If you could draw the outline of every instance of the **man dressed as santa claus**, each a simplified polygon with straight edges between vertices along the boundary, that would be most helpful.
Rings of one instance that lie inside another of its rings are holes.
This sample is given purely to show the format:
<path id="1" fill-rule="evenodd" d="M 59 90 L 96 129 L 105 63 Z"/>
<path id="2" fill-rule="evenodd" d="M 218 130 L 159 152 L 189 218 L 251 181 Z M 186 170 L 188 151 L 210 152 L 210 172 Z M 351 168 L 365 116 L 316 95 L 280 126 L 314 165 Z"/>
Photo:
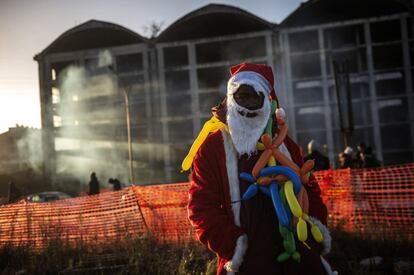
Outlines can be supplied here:
<path id="1" fill-rule="evenodd" d="M 268 65 L 242 63 L 230 69 L 231 76 L 228 82 L 226 99 L 218 106 L 213 108 L 213 116 L 226 126 L 209 135 L 202 144 L 194 158 L 191 186 L 189 192 L 188 215 L 199 240 L 218 256 L 218 267 L 217 274 L 255 274 L 314 275 L 331 274 L 329 266 L 320 255 L 330 250 L 330 239 L 328 230 L 321 224 L 326 224 L 327 210 L 321 199 L 319 187 L 313 175 L 309 179 L 308 184 L 304 185 L 309 197 L 309 214 L 318 225 L 324 236 L 324 243 L 318 243 L 310 238 L 305 244 L 296 240 L 296 249 L 300 254 L 300 260 L 277 261 L 278 256 L 283 252 L 283 239 L 279 232 L 279 223 L 272 200 L 261 192 L 249 200 L 240 199 L 251 183 L 241 179 L 239 173 L 251 171 L 262 153 L 256 146 L 267 125 L 271 112 L 271 100 L 278 102 L 274 89 L 274 79 L 272 69 Z M 303 164 L 303 156 L 297 144 L 287 136 L 279 147 L 280 151 L 300 168 Z M 274 122 L 272 136 L 277 136 L 279 126 Z"/>

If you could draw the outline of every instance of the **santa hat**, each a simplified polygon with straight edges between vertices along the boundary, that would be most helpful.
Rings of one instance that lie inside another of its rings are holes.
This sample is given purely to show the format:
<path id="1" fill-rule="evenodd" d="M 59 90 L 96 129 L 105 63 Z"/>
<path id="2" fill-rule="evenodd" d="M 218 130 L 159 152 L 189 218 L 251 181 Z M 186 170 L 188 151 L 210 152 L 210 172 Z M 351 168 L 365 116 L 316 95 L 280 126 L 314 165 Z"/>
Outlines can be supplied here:
<path id="1" fill-rule="evenodd" d="M 231 76 L 228 82 L 227 89 L 227 95 L 233 95 L 238 89 L 242 85 L 248 85 L 253 87 L 256 92 L 261 92 L 272 99 L 277 101 L 276 94 L 274 88 L 274 78 L 272 69 L 269 65 L 261 64 L 242 63 L 237 65 L 230 68 L 230 72 Z"/>

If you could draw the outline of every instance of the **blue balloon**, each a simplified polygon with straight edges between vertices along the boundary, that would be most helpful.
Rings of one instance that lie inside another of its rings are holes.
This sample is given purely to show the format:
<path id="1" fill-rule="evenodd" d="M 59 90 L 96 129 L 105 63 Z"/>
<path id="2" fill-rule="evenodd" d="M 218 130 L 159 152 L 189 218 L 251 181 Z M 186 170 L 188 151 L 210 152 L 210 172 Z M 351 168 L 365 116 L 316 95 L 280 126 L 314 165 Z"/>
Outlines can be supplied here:
<path id="1" fill-rule="evenodd" d="M 279 195 L 278 187 L 276 183 L 272 182 L 269 187 L 274 207 L 280 224 L 285 227 L 288 227 L 289 223 L 289 218 L 288 220 L 287 214 L 283 206 L 283 204 Z"/>
<path id="2" fill-rule="evenodd" d="M 292 214 L 289 206 L 288 206 L 286 198 L 284 193 L 283 186 L 281 186 L 279 190 L 279 194 L 282 202 L 282 204 L 288 219 L 289 225 L 291 225 L 291 220 Z"/>
<path id="3" fill-rule="evenodd" d="M 259 185 L 259 190 L 266 195 L 266 196 L 271 197 L 271 194 L 269 188 L 266 186 Z"/>
<path id="4" fill-rule="evenodd" d="M 258 186 L 255 184 L 251 184 L 245 192 L 242 197 L 242 200 L 248 200 L 257 194 L 258 190 Z"/>
<path id="5" fill-rule="evenodd" d="M 295 194 L 299 193 L 301 188 L 301 184 L 299 176 L 291 169 L 289 167 L 283 166 L 270 166 L 272 167 L 267 167 L 262 169 L 260 173 L 260 177 L 264 176 L 275 175 L 284 175 L 290 178 L 294 186 L 294 190 Z"/>
<path id="6" fill-rule="evenodd" d="M 251 174 L 245 172 L 241 172 L 243 173 L 240 173 L 240 178 L 246 181 L 253 183 L 255 182 L 255 180 Z"/>

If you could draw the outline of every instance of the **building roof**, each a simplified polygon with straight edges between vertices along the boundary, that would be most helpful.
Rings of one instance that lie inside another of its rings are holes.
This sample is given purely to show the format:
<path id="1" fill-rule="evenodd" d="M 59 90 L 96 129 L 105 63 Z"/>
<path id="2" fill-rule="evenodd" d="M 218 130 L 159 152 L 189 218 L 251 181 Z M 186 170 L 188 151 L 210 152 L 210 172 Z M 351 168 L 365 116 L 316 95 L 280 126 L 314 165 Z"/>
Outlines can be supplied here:
<path id="1" fill-rule="evenodd" d="M 400 13 L 408 11 L 407 6 L 394 0 L 316 0 L 310 0 L 302 4 L 281 23 L 281 27 L 296 27 L 321 24 L 363 18 L 375 17 Z"/>
<path id="2" fill-rule="evenodd" d="M 95 20 L 90 20 L 71 29 L 70 29 L 62 34 L 45 49 L 34 57 L 35 60 L 40 60 L 45 54 L 71 51 L 110 47 L 117 46 L 140 43 L 145 43 L 147 39 L 136 33 L 126 28 L 116 24 Z"/>
<path id="3" fill-rule="evenodd" d="M 201 38 L 251 32 L 266 30 L 270 30 L 274 28 L 274 24 L 271 23 L 253 14 L 239 8 L 231 6 L 219 4 L 209 4 L 185 15 L 176 21 L 163 31 L 155 40 L 157 42 L 166 42 L 186 40 Z"/>

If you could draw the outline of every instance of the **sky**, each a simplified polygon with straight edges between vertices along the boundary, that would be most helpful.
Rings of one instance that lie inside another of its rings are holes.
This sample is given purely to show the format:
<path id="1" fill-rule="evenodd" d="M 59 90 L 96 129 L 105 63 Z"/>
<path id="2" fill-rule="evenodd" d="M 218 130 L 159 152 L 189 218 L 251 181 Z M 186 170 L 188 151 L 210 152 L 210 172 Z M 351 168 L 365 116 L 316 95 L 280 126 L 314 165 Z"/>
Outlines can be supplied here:
<path id="1" fill-rule="evenodd" d="M 239 7 L 267 20 L 274 23 L 279 23 L 300 5 L 303 0 L 239 0 L 217 1 L 189 0 L 153 0 L 149 1 L 139 0 L 73 0 L 69 1 L 61 0 L 0 0 L 0 133 L 7 131 L 9 127 L 13 127 L 17 124 L 32 127 L 41 128 L 37 61 L 32 60 L 35 55 L 43 50 L 60 35 L 67 30 L 92 19 L 106 21 L 121 25 L 146 37 L 145 28 L 152 22 L 163 23 L 163 30 L 181 17 L 194 10 L 211 3 L 220 3 Z"/>

